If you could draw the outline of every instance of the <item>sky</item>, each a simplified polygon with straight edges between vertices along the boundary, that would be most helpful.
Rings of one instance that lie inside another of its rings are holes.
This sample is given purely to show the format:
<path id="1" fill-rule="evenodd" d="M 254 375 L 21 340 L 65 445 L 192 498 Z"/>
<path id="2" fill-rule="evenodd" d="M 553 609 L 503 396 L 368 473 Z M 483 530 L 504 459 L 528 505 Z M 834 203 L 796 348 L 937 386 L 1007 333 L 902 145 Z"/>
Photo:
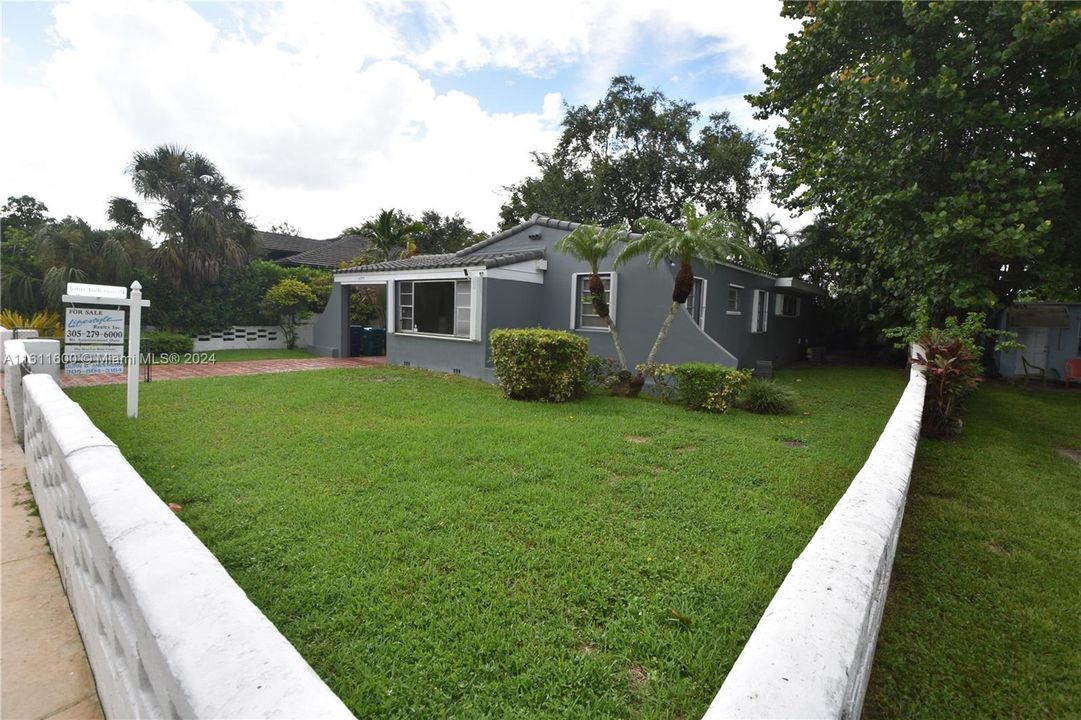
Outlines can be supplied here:
<path id="1" fill-rule="evenodd" d="M 589 0 L 404 2 L 214 2 L 78 0 L 62 3 L 4 1 L 0 5 L 0 198 L 29 193 L 45 203 L 53 216 L 78 215 L 95 225 L 105 225 L 109 197 L 134 197 L 126 170 L 134 151 L 166 143 L 184 145 L 207 156 L 244 194 L 243 206 L 257 228 L 288 222 L 309 237 L 330 237 L 386 208 L 463 214 L 478 231 L 495 231 L 506 187 L 533 173 L 531 153 L 554 147 L 565 105 L 593 104 L 602 97 L 612 76 L 630 73 L 646 88 L 695 103 L 705 112 L 728 110 L 741 127 L 769 135 L 771 123 L 755 120 L 743 96 L 762 88 L 762 64 L 770 64 L 794 28 L 773 1 Z M 793 230 L 801 225 L 762 195 L 751 209 L 774 213 Z"/>

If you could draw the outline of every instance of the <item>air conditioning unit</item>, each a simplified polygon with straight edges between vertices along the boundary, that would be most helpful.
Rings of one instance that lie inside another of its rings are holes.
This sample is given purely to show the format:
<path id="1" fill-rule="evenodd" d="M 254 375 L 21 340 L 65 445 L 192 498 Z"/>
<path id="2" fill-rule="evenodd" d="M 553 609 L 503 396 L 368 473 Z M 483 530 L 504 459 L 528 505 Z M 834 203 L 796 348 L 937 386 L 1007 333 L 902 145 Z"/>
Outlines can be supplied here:
<path id="1" fill-rule="evenodd" d="M 758 378 L 767 379 L 773 378 L 774 372 L 773 362 L 768 360 L 758 360 L 755 365 L 754 376 Z"/>

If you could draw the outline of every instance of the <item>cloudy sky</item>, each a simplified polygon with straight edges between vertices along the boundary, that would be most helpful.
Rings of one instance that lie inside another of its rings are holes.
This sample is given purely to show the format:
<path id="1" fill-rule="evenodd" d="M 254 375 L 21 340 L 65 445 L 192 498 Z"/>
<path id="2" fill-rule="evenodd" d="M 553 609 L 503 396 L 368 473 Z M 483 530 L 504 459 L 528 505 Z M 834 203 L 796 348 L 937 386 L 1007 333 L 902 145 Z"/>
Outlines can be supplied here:
<path id="1" fill-rule="evenodd" d="M 205 2 L 84 0 L 68 3 L 2 2 L 2 87 L 0 91 L 0 197 L 30 193 L 46 203 L 54 215 L 75 214 L 102 225 L 108 197 L 132 195 L 124 170 L 134 150 L 164 143 L 184 144 L 208 156 L 245 194 L 245 209 L 259 228 L 287 220 L 308 236 L 328 237 L 386 207 L 461 213 L 479 230 L 495 230 L 505 187 L 531 173 L 530 152 L 553 147 L 564 106 L 596 103 L 614 74 L 633 74 L 643 86 L 698 103 L 704 111 L 728 109 L 740 125 L 764 132 L 741 96 L 761 88 L 761 64 L 770 63 L 792 29 L 773 2 L 620 1 L 468 2 Z"/>

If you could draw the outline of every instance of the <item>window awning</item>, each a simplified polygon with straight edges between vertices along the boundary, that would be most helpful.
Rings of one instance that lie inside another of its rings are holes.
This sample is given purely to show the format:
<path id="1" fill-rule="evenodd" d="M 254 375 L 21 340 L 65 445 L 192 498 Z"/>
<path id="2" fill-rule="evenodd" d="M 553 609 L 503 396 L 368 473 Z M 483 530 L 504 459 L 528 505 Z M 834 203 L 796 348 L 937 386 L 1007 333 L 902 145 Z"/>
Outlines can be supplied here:
<path id="1" fill-rule="evenodd" d="M 1013 327 L 1071 327 L 1070 317 L 1066 306 L 1053 304 L 1032 304 L 1030 305 L 1020 305 L 1009 310 L 1009 325 Z"/>

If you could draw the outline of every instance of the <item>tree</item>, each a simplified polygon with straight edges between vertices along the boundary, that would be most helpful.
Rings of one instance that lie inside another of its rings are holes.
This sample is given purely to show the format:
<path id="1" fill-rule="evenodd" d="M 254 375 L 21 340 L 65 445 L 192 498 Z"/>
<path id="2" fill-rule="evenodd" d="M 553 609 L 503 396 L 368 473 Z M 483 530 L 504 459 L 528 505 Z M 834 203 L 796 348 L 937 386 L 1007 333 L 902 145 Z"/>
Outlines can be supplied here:
<path id="1" fill-rule="evenodd" d="M 81 218 L 67 217 L 60 221 L 46 224 L 39 228 L 36 234 L 36 257 L 44 271 L 41 287 L 47 308 L 60 309 L 67 283 L 74 281 L 127 286 L 135 278 L 139 268 L 145 267 L 153 248 L 147 240 L 130 232 L 94 229 Z"/>
<path id="2" fill-rule="evenodd" d="M 416 247 L 413 235 L 426 229 L 421 223 L 413 221 L 400 210 L 384 209 L 375 217 L 370 219 L 360 226 L 347 228 L 342 233 L 362 236 L 368 239 L 371 245 L 371 255 L 376 262 L 388 260 L 396 250 L 406 257 L 416 253 Z"/>
<path id="3" fill-rule="evenodd" d="M 163 145 L 149 151 L 136 151 L 129 169 L 135 191 L 146 201 L 157 205 L 157 210 L 148 218 L 143 217 L 134 202 L 120 198 L 110 200 L 109 217 L 115 222 L 133 230 L 148 225 L 162 235 L 163 239 L 154 251 L 152 259 L 157 272 L 175 287 L 196 290 L 217 279 L 224 269 L 241 267 L 252 257 L 256 248 L 254 232 L 240 207 L 241 191 L 226 181 L 215 165 L 204 156 L 179 146 Z"/>
<path id="4" fill-rule="evenodd" d="M 297 237 L 301 236 L 301 233 L 299 229 L 287 222 L 283 221 L 283 222 L 270 226 L 270 232 L 285 235 Z"/>
<path id="5" fill-rule="evenodd" d="M 656 218 L 646 217 L 639 219 L 637 224 L 645 231 L 640 235 L 632 235 L 614 263 L 618 267 L 636 257 L 645 255 L 649 266 L 655 267 L 666 258 L 679 259 L 679 269 L 675 276 L 670 309 L 664 320 L 646 361 L 646 367 L 654 366 L 659 351 L 678 312 L 693 290 L 694 275 L 691 263 L 695 258 L 708 262 L 737 260 L 752 267 L 762 267 L 762 258 L 747 245 L 745 228 L 722 209 L 700 216 L 692 203 L 687 202 L 683 208 L 682 228 Z M 640 387 L 644 380 L 640 372 L 635 381 Z"/>
<path id="6" fill-rule="evenodd" d="M 288 349 L 293 349 L 296 344 L 298 324 L 313 314 L 310 305 L 318 300 L 310 286 L 298 280 L 287 278 L 268 289 L 261 304 L 263 311 L 283 329 Z"/>
<path id="7" fill-rule="evenodd" d="M 702 114 L 689 102 L 670 100 L 658 91 L 647 92 L 629 76 L 614 77 L 605 97 L 595 105 L 568 108 L 562 123 L 563 130 L 554 152 L 533 154 L 540 174 L 507 188 L 511 195 L 500 211 L 503 228 L 519 223 L 534 212 L 576 219 L 605 226 L 646 216 L 676 222 L 685 203 L 690 202 L 710 210 L 723 209 L 740 219 L 759 188 L 761 156 L 758 137 L 734 126 L 727 113 L 711 114 L 696 133 Z"/>
<path id="8" fill-rule="evenodd" d="M 927 299 L 933 321 L 971 310 L 985 312 L 1008 306 L 1023 291 L 1049 299 L 1081 294 L 1081 138 L 1081 64 L 1076 61 L 1081 37 L 1081 15 L 1074 4 L 994 2 L 790 3 L 781 12 L 804 22 L 767 74 L 764 92 L 750 98 L 762 117 L 781 118 L 773 159 L 778 171 L 773 195 L 795 210 L 819 209 L 820 219 L 834 229 L 839 251 L 833 264 L 844 291 L 867 299 L 876 321 L 886 325 L 912 318 L 919 301 Z"/>
<path id="9" fill-rule="evenodd" d="M 629 371 L 624 351 L 616 325 L 611 316 L 609 306 L 605 299 L 605 288 L 599 273 L 599 262 L 606 257 L 620 240 L 627 238 L 630 226 L 623 224 L 602 229 L 591 225 L 581 225 L 558 241 L 554 246 L 557 251 L 571 256 L 589 265 L 591 273 L 589 284 L 590 298 L 596 314 L 604 320 L 610 331 L 621 368 L 625 372 Z"/>
<path id="10" fill-rule="evenodd" d="M 771 212 L 763 217 L 755 216 L 749 216 L 747 222 L 747 229 L 749 244 L 763 259 L 768 270 L 775 273 L 783 273 L 788 271 L 790 247 L 782 238 L 787 239 L 787 234 L 784 228 Z"/>
<path id="11" fill-rule="evenodd" d="M 417 254 L 434 254 L 455 252 L 486 237 L 484 233 L 475 232 L 461 215 L 443 215 L 433 209 L 422 213 L 417 222 L 423 227 L 413 232 Z M 408 218 L 408 223 L 413 223 L 412 218 Z"/>
<path id="12" fill-rule="evenodd" d="M 0 209 L 0 224 L 5 232 L 10 229 L 32 232 L 51 219 L 47 216 L 48 210 L 44 203 L 29 195 L 9 196 L 6 203 Z"/>

